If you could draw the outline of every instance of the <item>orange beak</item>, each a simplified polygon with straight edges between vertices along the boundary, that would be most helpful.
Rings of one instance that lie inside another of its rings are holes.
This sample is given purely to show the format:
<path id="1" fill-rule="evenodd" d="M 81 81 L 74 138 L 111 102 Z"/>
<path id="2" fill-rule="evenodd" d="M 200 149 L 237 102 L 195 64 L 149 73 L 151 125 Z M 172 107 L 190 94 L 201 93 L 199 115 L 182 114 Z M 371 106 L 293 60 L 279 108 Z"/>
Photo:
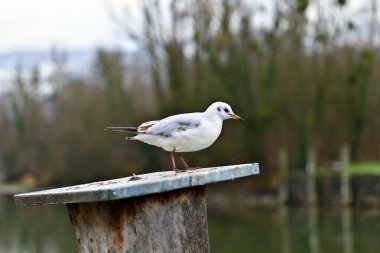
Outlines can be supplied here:
<path id="1" fill-rule="evenodd" d="M 242 121 L 243 119 L 239 116 L 235 114 L 232 114 L 230 115 L 232 119 L 238 120 Z"/>

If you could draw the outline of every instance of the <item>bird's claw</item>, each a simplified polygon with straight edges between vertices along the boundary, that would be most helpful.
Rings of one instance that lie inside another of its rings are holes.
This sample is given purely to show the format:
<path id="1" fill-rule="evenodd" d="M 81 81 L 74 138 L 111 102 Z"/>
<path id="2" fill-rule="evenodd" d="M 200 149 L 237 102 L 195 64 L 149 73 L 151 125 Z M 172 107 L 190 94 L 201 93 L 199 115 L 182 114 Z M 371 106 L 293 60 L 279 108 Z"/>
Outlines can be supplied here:
<path id="1" fill-rule="evenodd" d="M 173 170 L 177 173 L 182 172 L 186 172 L 202 168 L 198 166 L 196 167 L 185 167 L 181 170 L 182 169 L 173 168 Z"/>

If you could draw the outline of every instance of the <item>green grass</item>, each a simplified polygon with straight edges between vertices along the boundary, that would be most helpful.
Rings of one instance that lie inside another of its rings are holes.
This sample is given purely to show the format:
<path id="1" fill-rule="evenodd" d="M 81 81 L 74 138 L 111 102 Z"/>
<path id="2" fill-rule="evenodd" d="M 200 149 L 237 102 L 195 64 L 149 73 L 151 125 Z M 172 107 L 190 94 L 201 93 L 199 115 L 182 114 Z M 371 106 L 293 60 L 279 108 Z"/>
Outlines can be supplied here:
<path id="1" fill-rule="evenodd" d="M 359 162 L 350 164 L 350 174 L 355 175 L 380 175 L 380 161 L 368 161 L 366 162 Z M 331 168 L 323 167 L 319 167 L 317 170 L 317 174 L 321 176 L 326 175 L 338 175 L 341 173 L 340 172 Z"/>
<path id="2" fill-rule="evenodd" d="M 350 170 L 351 174 L 380 174 L 380 162 L 374 161 L 370 162 L 368 162 L 352 163 L 350 166 Z"/>

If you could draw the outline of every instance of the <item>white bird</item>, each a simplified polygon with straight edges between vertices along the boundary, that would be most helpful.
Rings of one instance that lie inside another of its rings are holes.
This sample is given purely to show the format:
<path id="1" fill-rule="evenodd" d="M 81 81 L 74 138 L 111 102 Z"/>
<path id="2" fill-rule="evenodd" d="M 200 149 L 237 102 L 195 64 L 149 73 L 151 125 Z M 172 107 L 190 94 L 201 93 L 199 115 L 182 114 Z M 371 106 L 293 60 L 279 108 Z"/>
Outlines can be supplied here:
<path id="1" fill-rule="evenodd" d="M 148 144 L 163 148 L 165 150 L 171 152 L 171 158 L 174 171 L 178 172 L 175 161 L 174 153 L 178 153 L 180 159 L 184 166 L 185 171 L 189 170 L 190 168 L 183 158 L 182 153 L 198 151 L 206 148 L 212 145 L 221 133 L 223 121 L 227 119 L 234 119 L 243 120 L 238 115 L 234 114 L 231 108 L 227 103 L 221 102 L 215 102 L 208 107 L 206 111 L 202 112 L 187 113 L 170 116 L 163 119 L 146 122 L 137 127 L 107 127 L 109 130 L 133 133 L 134 137 L 126 137 L 126 140 L 138 140 Z"/>

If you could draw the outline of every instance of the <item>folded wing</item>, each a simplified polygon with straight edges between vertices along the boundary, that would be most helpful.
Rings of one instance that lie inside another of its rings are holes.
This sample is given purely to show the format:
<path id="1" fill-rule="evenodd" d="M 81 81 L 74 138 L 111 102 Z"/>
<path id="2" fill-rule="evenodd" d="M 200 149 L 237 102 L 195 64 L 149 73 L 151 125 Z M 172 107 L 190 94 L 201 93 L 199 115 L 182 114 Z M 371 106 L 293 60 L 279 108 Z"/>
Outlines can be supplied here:
<path id="1" fill-rule="evenodd" d="M 148 127 L 146 129 L 144 133 L 148 134 L 166 136 L 164 137 L 169 137 L 178 132 L 182 132 L 199 127 L 200 123 L 200 121 L 190 117 L 186 117 L 185 115 L 177 115 L 175 116 L 166 118 L 157 122 L 156 122 Z"/>

